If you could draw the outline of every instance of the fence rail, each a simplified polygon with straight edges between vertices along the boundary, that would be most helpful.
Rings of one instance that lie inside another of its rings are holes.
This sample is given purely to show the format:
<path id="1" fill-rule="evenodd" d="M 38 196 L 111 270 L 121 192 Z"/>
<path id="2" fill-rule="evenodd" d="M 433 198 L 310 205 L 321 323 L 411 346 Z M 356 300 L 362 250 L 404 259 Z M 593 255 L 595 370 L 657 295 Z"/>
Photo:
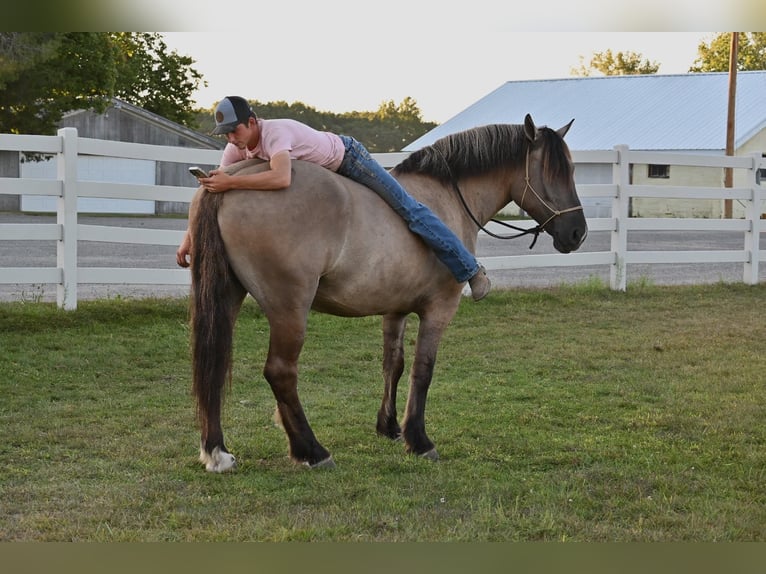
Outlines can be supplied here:
<path id="1" fill-rule="evenodd" d="M 737 263 L 743 266 L 743 283 L 757 284 L 761 257 L 760 236 L 762 229 L 763 191 L 758 178 L 759 171 L 766 163 L 760 154 L 734 157 L 634 151 L 625 146 L 616 146 L 613 150 L 572 151 L 575 164 L 612 164 L 612 183 L 577 185 L 580 198 L 604 198 L 612 201 L 612 216 L 607 218 L 588 218 L 590 231 L 608 231 L 612 238 L 610 251 L 555 254 L 494 256 L 480 259 L 489 270 L 548 267 L 609 266 L 611 289 L 625 290 L 628 264 L 704 263 Z M 75 128 L 63 128 L 56 136 L 0 135 L 0 150 L 57 155 L 57 180 L 0 178 L 0 194 L 53 196 L 57 198 L 57 224 L 0 224 L 0 240 L 56 241 L 58 263 L 52 268 L 16 267 L 0 268 L 0 284 L 56 284 L 57 304 L 64 309 L 75 309 L 77 305 L 77 287 L 78 283 L 184 285 L 191 283 L 189 272 L 183 269 L 110 268 L 77 267 L 78 241 L 164 245 L 179 245 L 183 231 L 84 225 L 78 223 L 77 197 L 87 197 L 190 202 L 197 188 L 81 181 L 77 176 L 77 157 L 87 155 L 195 164 L 218 164 L 220 151 L 113 142 L 78 137 Z M 745 186 L 732 188 L 631 185 L 630 164 L 655 164 L 737 169 L 745 172 Z M 742 250 L 669 251 L 628 251 L 628 231 L 659 231 L 663 230 L 737 231 L 743 234 Z M 745 217 L 741 219 L 661 218 L 637 218 L 629 216 L 630 199 L 644 197 L 735 200 L 745 204 Z M 385 167 L 392 167 L 407 155 L 397 154 L 373 154 Z M 535 223 L 521 221 L 519 225 L 533 227 Z M 488 230 L 503 233 L 490 223 Z"/>

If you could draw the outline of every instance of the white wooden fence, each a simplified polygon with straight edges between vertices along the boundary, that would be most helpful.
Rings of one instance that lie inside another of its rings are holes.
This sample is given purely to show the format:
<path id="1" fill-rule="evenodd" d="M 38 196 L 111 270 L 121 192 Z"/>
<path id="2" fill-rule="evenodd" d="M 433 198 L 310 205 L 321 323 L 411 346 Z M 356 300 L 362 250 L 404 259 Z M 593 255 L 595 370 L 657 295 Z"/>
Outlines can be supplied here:
<path id="1" fill-rule="evenodd" d="M 590 231 L 608 231 L 611 235 L 610 251 L 485 257 L 480 260 L 489 270 L 603 265 L 609 267 L 611 289 L 626 290 L 626 269 L 629 264 L 740 263 L 743 267 L 743 282 L 754 285 L 758 282 L 761 253 L 759 242 L 762 225 L 763 188 L 759 185 L 758 170 L 766 164 L 760 154 L 732 157 L 630 151 L 627 146 L 617 146 L 611 151 L 572 151 L 575 164 L 595 163 L 613 165 L 612 184 L 577 185 L 580 197 L 610 198 L 612 203 L 612 216 L 608 218 L 588 218 Z M 56 284 L 57 304 L 64 309 L 76 309 L 78 284 L 124 284 L 189 285 L 189 270 L 77 267 L 78 241 L 166 245 L 179 245 L 183 231 L 127 228 L 78 224 L 77 197 L 145 199 L 159 201 L 190 202 L 197 188 L 79 181 L 77 175 L 77 157 L 87 155 L 196 164 L 218 164 L 220 151 L 145 145 L 80 138 L 74 128 L 63 128 L 56 136 L 0 135 L 0 149 L 57 155 L 57 180 L 0 178 L 0 194 L 56 196 L 57 200 L 57 222 L 53 224 L 0 224 L 0 240 L 55 240 L 57 247 L 57 265 L 50 268 L 0 268 L 0 284 Z M 645 186 L 631 185 L 629 177 L 630 164 L 652 164 L 744 169 L 746 186 L 736 188 Z M 674 230 L 733 231 L 744 234 L 742 250 L 704 251 L 628 251 L 627 233 L 633 230 L 651 231 Z M 631 197 L 657 197 L 687 199 L 731 199 L 745 204 L 745 218 L 739 219 L 647 218 L 628 217 Z M 373 154 L 386 168 L 398 163 L 406 154 Z"/>

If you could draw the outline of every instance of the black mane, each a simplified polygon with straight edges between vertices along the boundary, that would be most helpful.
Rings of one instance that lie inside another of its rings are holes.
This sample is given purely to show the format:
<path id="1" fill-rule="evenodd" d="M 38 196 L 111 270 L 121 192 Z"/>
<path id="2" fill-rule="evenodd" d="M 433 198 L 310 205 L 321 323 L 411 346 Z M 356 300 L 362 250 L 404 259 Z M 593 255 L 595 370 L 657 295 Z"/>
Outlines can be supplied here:
<path id="1" fill-rule="evenodd" d="M 492 124 L 445 136 L 432 144 L 414 152 L 392 169 L 392 174 L 418 173 L 432 176 L 443 182 L 481 174 L 500 166 L 515 165 L 525 161 L 526 153 L 530 143 L 524 133 L 523 125 L 511 124 Z M 564 151 L 563 139 L 552 129 L 541 126 L 538 130 L 538 137 L 545 149 L 543 159 L 544 177 L 553 179 L 569 173 L 569 160 Z"/>

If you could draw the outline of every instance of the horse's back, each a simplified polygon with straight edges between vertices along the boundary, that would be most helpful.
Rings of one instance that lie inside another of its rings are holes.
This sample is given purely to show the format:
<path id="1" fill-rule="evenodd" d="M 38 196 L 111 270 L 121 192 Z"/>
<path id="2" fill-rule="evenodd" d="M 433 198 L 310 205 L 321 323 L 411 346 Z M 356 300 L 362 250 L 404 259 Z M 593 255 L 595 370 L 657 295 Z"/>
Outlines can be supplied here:
<path id="1" fill-rule="evenodd" d="M 229 260 L 238 278 L 257 300 L 273 300 L 282 294 L 293 298 L 303 296 L 311 298 L 311 305 L 318 310 L 345 315 L 365 315 L 411 310 L 413 297 L 435 283 L 446 270 L 419 238 L 409 231 L 405 222 L 371 190 L 331 171 L 307 162 L 293 161 L 292 185 L 281 191 L 228 191 L 219 212 L 219 224 Z M 245 168 L 251 171 L 263 168 Z"/>

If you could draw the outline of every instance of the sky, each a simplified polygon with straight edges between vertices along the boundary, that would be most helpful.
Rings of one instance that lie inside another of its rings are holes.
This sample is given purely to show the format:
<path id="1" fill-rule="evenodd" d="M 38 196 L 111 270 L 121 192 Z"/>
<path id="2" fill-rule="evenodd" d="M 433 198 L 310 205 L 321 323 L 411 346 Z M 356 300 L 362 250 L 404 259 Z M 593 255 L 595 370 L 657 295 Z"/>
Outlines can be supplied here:
<path id="1" fill-rule="evenodd" d="M 322 24 L 288 32 L 257 21 L 252 34 L 241 48 L 235 45 L 234 34 L 214 31 L 163 33 L 168 48 L 195 59 L 193 67 L 203 75 L 209 85 L 192 94 L 196 104 L 207 109 L 226 95 L 238 95 L 263 102 L 277 101 L 300 102 L 320 110 L 338 113 L 353 111 L 375 111 L 383 102 L 392 100 L 398 104 L 407 96 L 415 100 L 426 121 L 442 123 L 508 81 L 571 77 L 571 69 L 587 63 L 596 51 L 632 51 L 659 65 L 660 74 L 686 73 L 696 58 L 700 42 L 709 41 L 713 33 L 689 32 L 503 32 L 491 25 L 461 26 L 459 35 L 448 31 L 459 26 L 442 21 L 439 26 L 418 25 L 418 33 L 394 37 L 384 28 L 333 36 Z"/>
<path id="2" fill-rule="evenodd" d="M 283 0 L 264 2 L 241 0 L 117 0 L 108 4 L 114 18 L 131 18 L 137 29 L 164 31 L 168 47 L 191 57 L 209 85 L 193 95 L 197 105 L 208 108 L 226 95 L 240 95 L 252 100 L 298 102 L 329 112 L 376 111 L 383 102 L 414 98 L 426 121 L 444 122 L 507 81 L 571 77 L 571 69 L 588 62 L 596 51 L 633 51 L 660 65 L 660 74 L 686 73 L 696 58 L 699 42 L 712 38 L 718 30 L 766 30 L 766 4 L 761 0 L 558 0 L 516 2 L 511 0 Z"/>

